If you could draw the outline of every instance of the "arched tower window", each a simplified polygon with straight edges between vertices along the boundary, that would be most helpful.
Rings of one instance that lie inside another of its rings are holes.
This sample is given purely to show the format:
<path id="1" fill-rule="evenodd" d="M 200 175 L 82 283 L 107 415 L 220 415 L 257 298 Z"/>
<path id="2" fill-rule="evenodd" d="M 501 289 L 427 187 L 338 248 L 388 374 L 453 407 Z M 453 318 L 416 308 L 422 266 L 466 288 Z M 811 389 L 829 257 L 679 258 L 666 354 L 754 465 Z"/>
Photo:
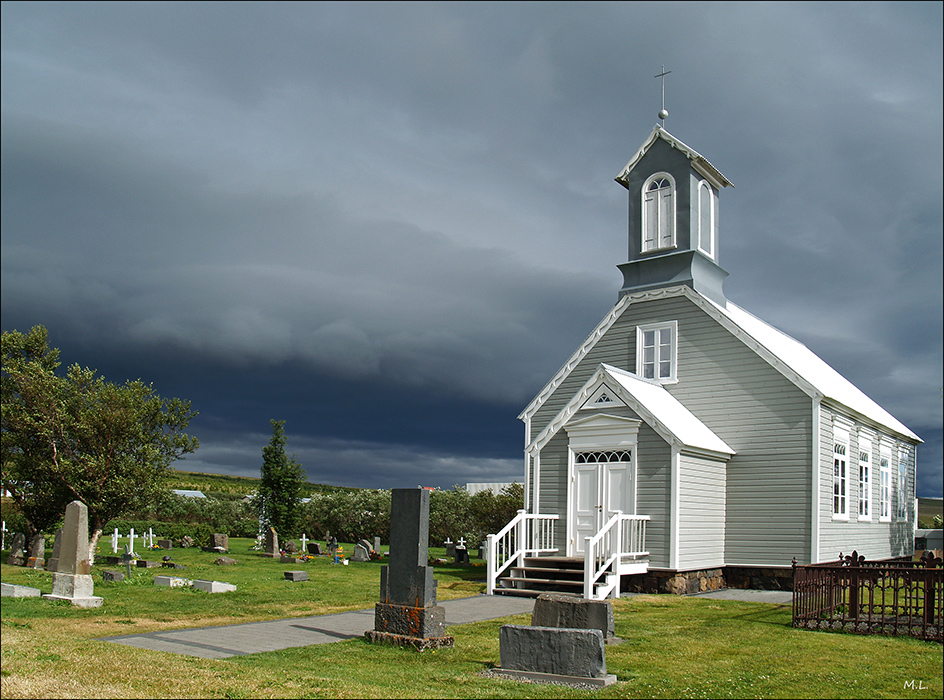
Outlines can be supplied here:
<path id="1" fill-rule="evenodd" d="M 698 249 L 713 259 L 715 258 L 715 222 L 716 218 L 714 197 L 710 185 L 703 179 L 698 185 Z"/>
<path id="2" fill-rule="evenodd" d="M 675 193 L 675 181 L 669 173 L 658 173 L 649 178 L 644 185 L 642 193 L 642 227 L 643 233 L 641 250 L 644 252 L 675 247 L 675 220 L 676 216 Z"/>

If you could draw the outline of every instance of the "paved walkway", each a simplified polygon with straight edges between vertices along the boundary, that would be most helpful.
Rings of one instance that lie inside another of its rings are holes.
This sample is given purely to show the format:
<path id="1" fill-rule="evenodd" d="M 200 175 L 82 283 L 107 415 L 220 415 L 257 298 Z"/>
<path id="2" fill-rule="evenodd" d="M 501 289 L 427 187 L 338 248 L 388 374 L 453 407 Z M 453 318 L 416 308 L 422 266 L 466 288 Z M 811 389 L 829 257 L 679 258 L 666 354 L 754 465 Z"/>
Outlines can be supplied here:
<path id="1" fill-rule="evenodd" d="M 101 638 L 105 641 L 159 651 L 164 651 L 205 658 L 219 659 L 260 652 L 273 651 L 286 648 L 334 642 L 360 637 L 374 626 L 374 609 L 368 609 L 342 613 L 213 627 L 195 628 Z M 534 599 L 505 596 L 479 596 L 439 601 L 445 611 L 446 625 L 462 624 L 532 612 Z"/>
<path id="2" fill-rule="evenodd" d="M 205 658 L 219 659 L 260 652 L 274 651 L 287 648 L 334 642 L 360 637 L 375 624 L 373 608 L 343 613 L 222 626 L 195 628 L 101 638 L 105 641 L 158 651 L 164 651 Z M 463 624 L 532 612 L 535 599 L 506 596 L 479 595 L 438 602 L 445 609 L 446 625 Z M 769 591 L 726 589 L 696 596 L 718 599 L 787 604 L 792 601 L 792 593 L 788 591 Z"/>

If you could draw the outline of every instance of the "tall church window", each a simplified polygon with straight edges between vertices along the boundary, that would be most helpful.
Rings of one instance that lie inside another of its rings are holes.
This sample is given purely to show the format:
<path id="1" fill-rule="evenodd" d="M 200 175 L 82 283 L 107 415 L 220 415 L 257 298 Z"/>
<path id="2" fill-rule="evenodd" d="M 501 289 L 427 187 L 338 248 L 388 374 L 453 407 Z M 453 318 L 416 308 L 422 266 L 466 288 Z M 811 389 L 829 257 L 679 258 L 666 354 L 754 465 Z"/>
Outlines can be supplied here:
<path id="1" fill-rule="evenodd" d="M 898 454 L 897 475 L 898 473 L 897 494 L 897 511 L 896 516 L 899 521 L 907 520 L 908 514 L 907 472 L 908 457 L 907 452 L 903 450 L 899 450 Z"/>
<path id="2" fill-rule="evenodd" d="M 880 521 L 887 522 L 891 520 L 891 449 L 882 445 L 880 456 L 880 483 L 879 516 Z"/>
<path id="3" fill-rule="evenodd" d="M 872 486 L 871 467 L 871 457 L 872 445 L 871 440 L 864 438 L 860 436 L 859 443 L 859 464 L 858 519 L 868 521 L 872 519 L 871 508 L 871 490 Z"/>
<path id="4" fill-rule="evenodd" d="M 837 429 L 834 438 L 833 491 L 833 507 L 832 511 L 834 519 L 848 519 L 848 461 L 847 456 L 849 439 L 848 434 Z"/>
<path id="5" fill-rule="evenodd" d="M 713 194 L 710 185 L 702 179 L 698 187 L 698 249 L 710 257 L 715 258 L 715 203 Z"/>
<path id="6" fill-rule="evenodd" d="M 637 326 L 636 351 L 636 373 L 641 377 L 664 383 L 676 381 L 677 329 L 677 322 L 673 321 L 668 323 Z"/>
<path id="7" fill-rule="evenodd" d="M 660 173 L 647 180 L 643 188 L 642 225 L 643 234 L 642 241 L 642 252 L 675 247 L 675 216 L 676 212 L 675 197 L 675 181 L 668 173 Z"/>

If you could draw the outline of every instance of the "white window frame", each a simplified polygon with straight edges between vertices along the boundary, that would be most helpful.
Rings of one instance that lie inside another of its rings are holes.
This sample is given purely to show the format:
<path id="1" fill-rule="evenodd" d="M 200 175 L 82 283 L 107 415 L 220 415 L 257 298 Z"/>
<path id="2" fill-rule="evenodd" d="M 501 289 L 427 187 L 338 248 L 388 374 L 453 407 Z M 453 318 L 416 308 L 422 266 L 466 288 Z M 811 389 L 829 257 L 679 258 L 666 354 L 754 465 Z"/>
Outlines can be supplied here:
<path id="1" fill-rule="evenodd" d="M 860 435 L 858 448 L 859 452 L 858 464 L 859 468 L 858 493 L 858 521 L 872 521 L 872 443 L 871 438 Z"/>
<path id="2" fill-rule="evenodd" d="M 880 479 L 879 522 L 891 522 L 891 448 L 882 444 L 880 448 Z"/>
<path id="3" fill-rule="evenodd" d="M 656 323 L 637 326 L 636 335 L 636 374 L 641 378 L 664 384 L 674 383 L 678 382 L 677 373 L 678 322 L 673 320 L 669 322 Z M 645 351 L 646 347 L 653 347 L 653 357 L 651 362 L 646 362 Z M 653 333 L 654 345 L 646 346 L 646 333 Z M 660 370 L 663 363 L 668 363 L 668 375 L 663 377 Z M 653 377 L 646 377 L 646 366 L 651 364 L 653 371 Z M 669 333 L 669 343 L 663 343 L 663 333 Z"/>
<path id="4" fill-rule="evenodd" d="M 896 514 L 896 519 L 900 522 L 908 520 L 908 504 L 909 500 L 907 497 L 907 475 L 908 453 L 906 448 L 900 447 L 898 451 L 897 472 L 897 484 L 896 491 L 897 495 Z"/>
<path id="5" fill-rule="evenodd" d="M 716 259 L 716 231 L 715 194 L 707 180 L 700 180 L 697 190 L 697 211 L 698 215 L 697 222 L 697 248 L 712 259 Z M 705 204 L 703 197 L 703 192 L 707 192 L 708 220 L 708 231 L 703 230 L 704 213 L 702 208 Z"/>
<path id="6" fill-rule="evenodd" d="M 669 173 L 659 172 L 649 177 L 643 185 L 641 195 L 641 216 L 642 222 L 640 247 L 641 253 L 670 249 L 676 247 L 677 193 L 677 188 L 675 180 Z M 656 190 L 659 194 L 655 197 L 655 207 L 656 221 L 650 224 L 651 215 L 647 203 L 650 185 L 659 180 L 665 180 L 669 183 L 668 187 Z M 652 225 L 654 236 L 650 236 L 650 225 Z"/>
<path id="7" fill-rule="evenodd" d="M 849 520 L 849 494 L 848 490 L 849 482 L 848 476 L 849 464 L 849 434 L 845 429 L 835 428 L 834 433 L 832 496 L 832 520 Z"/>

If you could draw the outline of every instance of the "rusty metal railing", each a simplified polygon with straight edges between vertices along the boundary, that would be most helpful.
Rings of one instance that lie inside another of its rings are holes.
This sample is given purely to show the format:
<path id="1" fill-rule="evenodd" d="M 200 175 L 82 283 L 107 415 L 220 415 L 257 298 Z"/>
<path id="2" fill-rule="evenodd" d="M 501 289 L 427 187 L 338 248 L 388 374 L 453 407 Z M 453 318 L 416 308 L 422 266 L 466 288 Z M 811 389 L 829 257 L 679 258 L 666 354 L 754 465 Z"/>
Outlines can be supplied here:
<path id="1" fill-rule="evenodd" d="M 793 565 L 793 626 L 799 628 L 833 630 L 865 634 L 902 635 L 941 642 L 944 625 L 944 571 L 941 559 L 927 553 L 918 561 L 869 561 L 854 553 L 835 562 L 809 565 Z"/>

